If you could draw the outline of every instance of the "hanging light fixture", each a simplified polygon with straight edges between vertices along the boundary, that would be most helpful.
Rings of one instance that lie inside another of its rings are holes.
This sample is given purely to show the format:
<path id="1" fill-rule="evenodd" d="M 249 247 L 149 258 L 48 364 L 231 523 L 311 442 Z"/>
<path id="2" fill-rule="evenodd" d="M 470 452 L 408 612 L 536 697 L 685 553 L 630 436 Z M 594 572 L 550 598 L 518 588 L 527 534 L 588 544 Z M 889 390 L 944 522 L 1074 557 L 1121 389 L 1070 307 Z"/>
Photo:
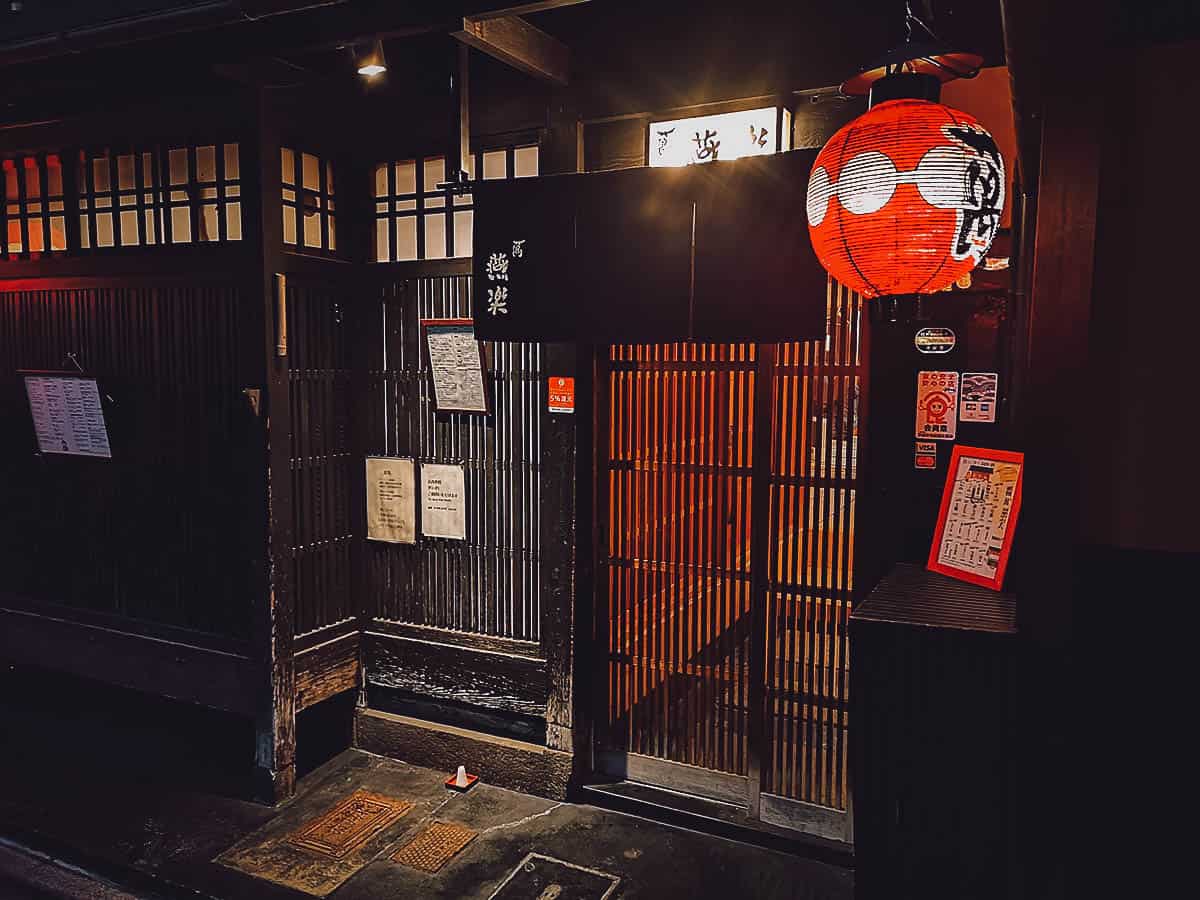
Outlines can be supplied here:
<path id="1" fill-rule="evenodd" d="M 387 70 L 386 62 L 381 41 L 376 39 L 371 44 L 368 50 L 362 53 L 356 53 L 355 61 L 358 74 L 370 78 L 374 78 Z"/>
<path id="2" fill-rule="evenodd" d="M 974 117 L 936 102 L 942 81 L 977 74 L 981 57 L 910 40 L 914 22 L 934 37 L 906 5 L 907 42 L 842 85 L 843 93 L 870 94 L 870 110 L 836 132 L 817 156 L 808 185 L 807 208 L 810 237 L 818 259 L 833 278 L 868 297 L 926 294 L 941 290 L 971 271 L 985 256 L 998 229 L 1004 201 L 1004 163 L 993 137 Z"/>

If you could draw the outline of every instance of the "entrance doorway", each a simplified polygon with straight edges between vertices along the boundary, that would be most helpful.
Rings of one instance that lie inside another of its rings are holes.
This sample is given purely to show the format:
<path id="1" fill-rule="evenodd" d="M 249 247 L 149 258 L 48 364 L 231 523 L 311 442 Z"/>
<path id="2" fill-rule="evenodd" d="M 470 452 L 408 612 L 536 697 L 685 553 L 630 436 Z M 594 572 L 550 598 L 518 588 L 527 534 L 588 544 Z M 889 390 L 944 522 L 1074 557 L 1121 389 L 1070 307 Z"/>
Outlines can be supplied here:
<path id="1" fill-rule="evenodd" d="M 860 297 L 831 284 L 827 300 L 827 335 L 823 341 L 767 345 L 686 343 L 610 346 L 599 381 L 597 633 L 607 664 L 596 720 L 596 768 L 606 774 L 736 805 L 762 821 L 849 841 L 847 762 L 848 617 L 852 592 L 859 405 L 864 376 Z"/>

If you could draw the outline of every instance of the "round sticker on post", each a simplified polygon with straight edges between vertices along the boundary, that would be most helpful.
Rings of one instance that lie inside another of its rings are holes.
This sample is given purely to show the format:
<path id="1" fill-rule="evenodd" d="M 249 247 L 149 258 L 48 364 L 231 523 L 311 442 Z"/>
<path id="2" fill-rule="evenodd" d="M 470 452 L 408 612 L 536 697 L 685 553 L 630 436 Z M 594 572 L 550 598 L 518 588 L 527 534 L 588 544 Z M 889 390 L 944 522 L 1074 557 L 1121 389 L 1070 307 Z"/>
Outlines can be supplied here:
<path id="1" fill-rule="evenodd" d="M 921 328 L 914 337 L 914 345 L 919 352 L 926 354 L 939 354 L 948 353 L 956 344 L 956 335 L 951 329 L 943 327 Z"/>

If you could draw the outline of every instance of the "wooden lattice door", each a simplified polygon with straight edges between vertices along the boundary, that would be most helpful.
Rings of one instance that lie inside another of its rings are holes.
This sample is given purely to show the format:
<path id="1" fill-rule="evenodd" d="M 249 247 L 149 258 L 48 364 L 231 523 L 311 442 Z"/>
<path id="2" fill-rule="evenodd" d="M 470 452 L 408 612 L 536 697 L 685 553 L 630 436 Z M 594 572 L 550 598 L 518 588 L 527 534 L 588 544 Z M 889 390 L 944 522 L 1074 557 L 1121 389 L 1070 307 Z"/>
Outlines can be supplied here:
<path id="1" fill-rule="evenodd" d="M 597 767 L 601 772 L 738 804 L 767 820 L 836 837 L 847 836 L 846 758 L 848 645 L 845 622 L 850 607 L 857 464 L 857 413 L 861 387 L 860 300 L 831 284 L 826 340 L 771 345 L 686 343 L 612 346 L 605 357 L 600 385 L 598 635 L 608 661 L 597 720 Z"/>

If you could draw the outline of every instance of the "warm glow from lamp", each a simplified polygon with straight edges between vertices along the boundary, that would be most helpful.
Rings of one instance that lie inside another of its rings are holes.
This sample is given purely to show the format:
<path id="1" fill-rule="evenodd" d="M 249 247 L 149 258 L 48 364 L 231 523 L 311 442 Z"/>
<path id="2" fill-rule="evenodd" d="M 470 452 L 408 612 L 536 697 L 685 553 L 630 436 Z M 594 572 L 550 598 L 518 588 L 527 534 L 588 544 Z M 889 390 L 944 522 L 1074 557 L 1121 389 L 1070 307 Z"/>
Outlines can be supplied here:
<path id="1" fill-rule="evenodd" d="M 381 42 L 377 40 L 371 44 L 370 50 L 366 53 L 359 55 L 356 59 L 357 73 L 368 78 L 376 77 L 387 70 L 386 63 Z"/>

